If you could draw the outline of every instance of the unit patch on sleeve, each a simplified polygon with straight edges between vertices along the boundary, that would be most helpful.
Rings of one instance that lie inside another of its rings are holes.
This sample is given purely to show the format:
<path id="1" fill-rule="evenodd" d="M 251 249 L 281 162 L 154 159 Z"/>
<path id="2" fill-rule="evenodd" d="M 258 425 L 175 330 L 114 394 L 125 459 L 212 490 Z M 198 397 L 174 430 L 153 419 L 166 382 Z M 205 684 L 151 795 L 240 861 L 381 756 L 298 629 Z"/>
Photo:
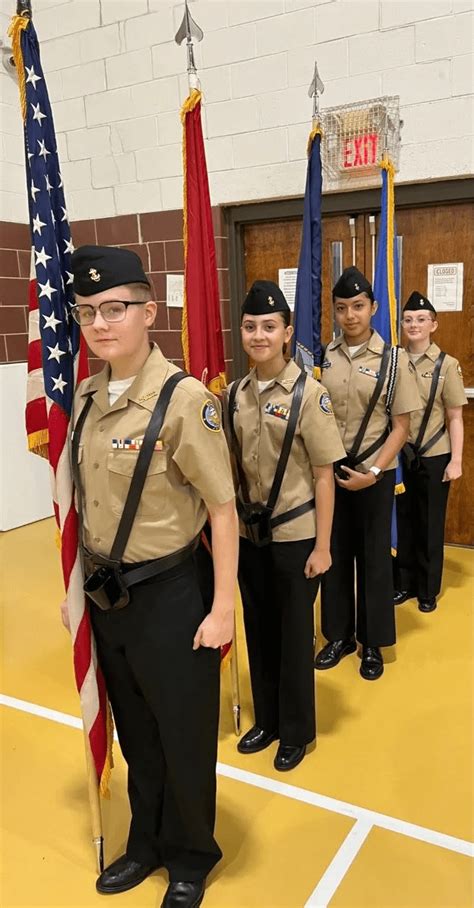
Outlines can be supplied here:
<path id="1" fill-rule="evenodd" d="M 457 372 L 458 374 L 462 379 L 463 375 L 462 370 L 460 365 L 461 364 L 457 363 Z"/>
<path id="2" fill-rule="evenodd" d="M 319 400 L 319 406 L 322 412 L 326 415 L 333 415 L 333 409 L 331 400 L 328 393 L 322 393 Z"/>
<path id="3" fill-rule="evenodd" d="M 274 404 L 269 402 L 265 405 L 264 410 L 265 414 L 279 418 L 287 421 L 289 417 L 290 408 L 284 405 L 280 404 Z"/>
<path id="4" fill-rule="evenodd" d="M 216 432 L 220 431 L 221 427 L 220 419 L 217 411 L 212 401 L 208 398 L 203 405 L 201 411 L 201 419 L 204 426 L 211 431 Z"/>

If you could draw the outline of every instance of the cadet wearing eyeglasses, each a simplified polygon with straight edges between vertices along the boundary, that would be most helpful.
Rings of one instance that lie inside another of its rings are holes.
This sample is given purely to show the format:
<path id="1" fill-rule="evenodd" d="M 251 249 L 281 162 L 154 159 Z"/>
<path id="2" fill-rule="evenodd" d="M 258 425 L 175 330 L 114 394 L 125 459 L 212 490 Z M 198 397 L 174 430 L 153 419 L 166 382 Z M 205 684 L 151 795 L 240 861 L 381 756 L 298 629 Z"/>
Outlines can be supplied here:
<path id="1" fill-rule="evenodd" d="M 420 612 L 430 612 L 437 608 L 436 598 L 441 590 L 445 520 L 450 483 L 462 475 L 463 427 L 462 407 L 467 403 L 460 364 L 454 357 L 442 352 L 432 338 L 438 326 L 436 312 L 430 300 L 414 290 L 404 307 L 402 323 L 409 356 L 415 370 L 418 388 L 422 402 L 422 409 L 411 415 L 408 443 L 403 449 L 402 458 L 405 494 L 397 496 L 398 546 L 394 576 L 395 604 L 400 604 L 416 596 Z"/>
<path id="2" fill-rule="evenodd" d="M 128 789 L 132 817 L 126 850 L 97 879 L 97 891 L 108 894 L 123 892 L 137 885 L 161 865 L 168 869 L 170 882 L 162 908 L 197 908 L 203 899 L 206 876 L 222 855 L 214 837 L 215 783 L 219 697 L 220 647 L 232 638 L 238 535 L 232 474 L 217 401 L 197 379 L 185 375 L 174 388 L 150 462 L 133 523 L 118 569 L 111 568 L 116 585 L 139 573 L 141 578 L 129 587 L 130 601 L 122 608 L 122 600 L 102 602 L 103 590 L 92 585 L 100 571 L 86 566 L 112 562 L 111 551 L 145 435 L 165 383 L 181 372 L 148 340 L 157 310 L 139 257 L 125 249 L 84 246 L 71 256 L 76 304 L 71 311 L 94 355 L 106 361 L 103 372 L 82 382 L 76 393 L 73 456 L 77 449 L 78 496 L 82 519 L 85 559 L 90 616 L 122 751 L 128 765 Z M 199 538 L 209 512 L 212 520 L 213 561 Z"/>

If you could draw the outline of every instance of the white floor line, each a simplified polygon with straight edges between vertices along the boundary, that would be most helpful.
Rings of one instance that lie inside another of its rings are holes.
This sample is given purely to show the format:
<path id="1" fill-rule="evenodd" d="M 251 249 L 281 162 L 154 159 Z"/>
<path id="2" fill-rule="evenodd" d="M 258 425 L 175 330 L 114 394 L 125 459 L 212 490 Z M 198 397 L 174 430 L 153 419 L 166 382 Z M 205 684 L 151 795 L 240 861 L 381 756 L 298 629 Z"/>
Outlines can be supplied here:
<path id="1" fill-rule="evenodd" d="M 346 874 L 353 861 L 359 852 L 374 825 L 366 819 L 358 819 L 346 837 L 309 898 L 305 904 L 304 908 L 326 908 Z"/>
<path id="2" fill-rule="evenodd" d="M 348 817 L 356 821 L 361 820 L 368 824 L 382 828 L 471 857 L 474 857 L 474 846 L 471 842 L 380 813 L 274 779 L 273 779 L 226 764 L 217 763 L 217 771 L 219 775 L 298 801 Z M 79 718 L 26 701 L 0 694 L 0 704 L 62 724 L 76 728 L 82 728 L 82 723 Z"/>

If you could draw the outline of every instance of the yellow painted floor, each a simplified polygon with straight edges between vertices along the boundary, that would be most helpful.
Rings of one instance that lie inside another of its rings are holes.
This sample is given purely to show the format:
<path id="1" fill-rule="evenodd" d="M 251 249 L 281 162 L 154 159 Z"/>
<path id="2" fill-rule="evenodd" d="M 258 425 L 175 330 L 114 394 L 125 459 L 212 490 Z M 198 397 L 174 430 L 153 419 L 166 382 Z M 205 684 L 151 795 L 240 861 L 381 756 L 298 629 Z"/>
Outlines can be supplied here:
<path id="1" fill-rule="evenodd" d="M 210 879 L 205 905 L 213 908 L 298 908 L 329 905 L 341 908 L 467 908 L 473 904 L 473 865 L 465 844 L 473 839 L 473 552 L 449 546 L 446 550 L 444 589 L 437 612 L 422 616 L 413 600 L 397 610 L 398 646 L 387 653 L 384 678 L 372 685 L 359 678 L 357 655 L 345 659 L 334 671 L 317 674 L 318 744 L 295 771 L 283 776 L 273 770 L 274 747 L 247 759 L 237 754 L 231 716 L 229 670 L 223 672 L 217 835 L 225 857 Z M 43 906 L 95 906 L 104 901 L 94 890 L 95 862 L 90 839 L 82 731 L 6 705 L 2 707 L 2 810 L 0 819 L 3 877 L 0 904 L 3 908 Z M 58 611 L 62 589 L 53 522 L 48 520 L 6 533 L 0 539 L 2 622 L 1 694 L 74 716 L 80 715 L 73 679 L 69 637 L 60 624 Z M 127 829 L 125 769 L 117 748 L 111 802 L 104 805 L 107 862 L 121 853 Z M 160 871 L 131 892 L 114 897 L 116 906 L 159 908 L 167 883 Z M 252 723 L 247 661 L 239 616 L 239 652 L 243 731 Z M 352 860 L 343 857 L 365 822 L 366 830 Z"/>

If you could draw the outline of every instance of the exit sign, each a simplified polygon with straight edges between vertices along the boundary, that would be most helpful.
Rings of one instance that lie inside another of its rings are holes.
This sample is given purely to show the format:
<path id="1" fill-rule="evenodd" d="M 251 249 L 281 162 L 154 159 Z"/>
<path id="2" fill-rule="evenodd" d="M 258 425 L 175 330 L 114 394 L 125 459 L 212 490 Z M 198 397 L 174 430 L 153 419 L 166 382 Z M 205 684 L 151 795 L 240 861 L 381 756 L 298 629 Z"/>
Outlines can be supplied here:
<path id="1" fill-rule="evenodd" d="M 343 171 L 358 170 L 377 166 L 379 159 L 379 142 L 380 136 L 376 133 L 367 133 L 357 136 L 347 137 L 343 139 L 341 149 L 342 154 L 340 167 Z"/>

